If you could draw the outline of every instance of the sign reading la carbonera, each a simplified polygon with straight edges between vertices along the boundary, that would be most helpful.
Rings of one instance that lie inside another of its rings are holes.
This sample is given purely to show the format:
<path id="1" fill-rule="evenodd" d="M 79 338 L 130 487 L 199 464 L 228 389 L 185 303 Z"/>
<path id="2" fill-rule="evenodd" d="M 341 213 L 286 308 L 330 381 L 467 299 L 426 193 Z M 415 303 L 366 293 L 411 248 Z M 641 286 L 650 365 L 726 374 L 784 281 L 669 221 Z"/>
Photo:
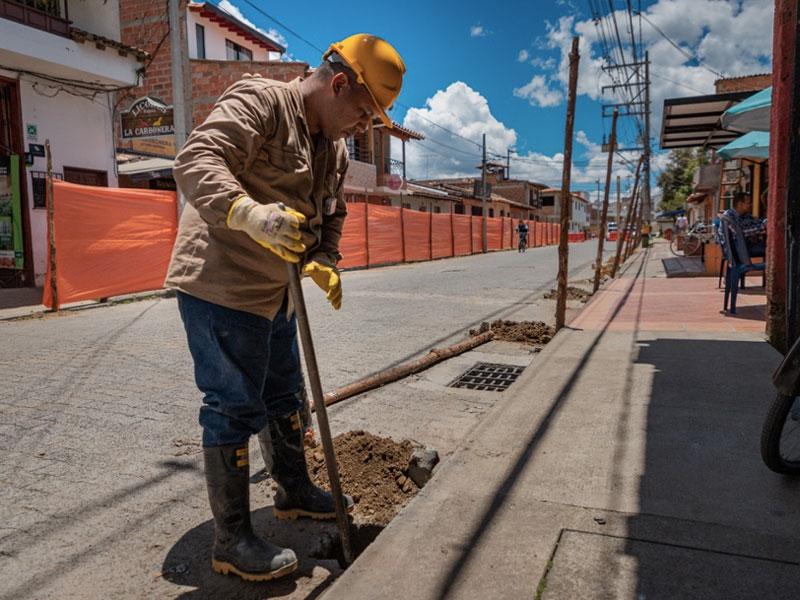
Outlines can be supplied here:
<path id="1" fill-rule="evenodd" d="M 173 106 L 169 106 L 154 98 L 144 97 L 135 101 L 128 110 L 120 112 L 122 139 L 128 139 L 174 135 L 173 116 Z"/>

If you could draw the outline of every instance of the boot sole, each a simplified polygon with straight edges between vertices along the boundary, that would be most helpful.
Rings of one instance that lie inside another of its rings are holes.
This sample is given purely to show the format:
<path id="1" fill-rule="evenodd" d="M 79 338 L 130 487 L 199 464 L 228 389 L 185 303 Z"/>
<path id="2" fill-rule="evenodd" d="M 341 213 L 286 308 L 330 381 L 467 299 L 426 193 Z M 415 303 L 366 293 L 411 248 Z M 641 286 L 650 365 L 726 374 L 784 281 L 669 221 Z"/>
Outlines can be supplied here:
<path id="1" fill-rule="evenodd" d="M 294 520 L 305 517 L 315 520 L 332 520 L 336 518 L 336 512 L 324 513 L 318 513 L 307 511 L 303 509 L 298 509 L 280 510 L 274 507 L 273 508 L 273 514 L 277 519 L 290 520 Z M 353 505 L 347 509 L 348 514 L 353 512 Z"/>
<path id="2" fill-rule="evenodd" d="M 212 558 L 212 569 L 216 572 L 225 575 L 233 574 L 247 581 L 256 582 L 260 582 L 272 580 L 289 574 L 295 571 L 298 565 L 298 560 L 277 570 L 267 573 L 248 573 L 240 570 L 231 563 L 216 560 Z"/>

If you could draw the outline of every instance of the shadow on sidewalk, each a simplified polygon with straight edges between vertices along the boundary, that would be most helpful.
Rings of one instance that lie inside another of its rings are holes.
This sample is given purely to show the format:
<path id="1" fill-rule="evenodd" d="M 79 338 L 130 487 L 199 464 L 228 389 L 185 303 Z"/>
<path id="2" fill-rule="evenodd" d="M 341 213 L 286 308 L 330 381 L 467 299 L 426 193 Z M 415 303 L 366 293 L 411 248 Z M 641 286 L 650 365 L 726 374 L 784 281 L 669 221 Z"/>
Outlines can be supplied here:
<path id="1" fill-rule="evenodd" d="M 787 545 L 781 549 L 739 538 L 738 544 L 713 534 L 702 535 L 699 523 L 685 540 L 673 543 L 628 539 L 624 546 L 625 555 L 636 558 L 636 598 L 796 598 L 798 593 L 798 542 L 800 538 L 800 482 L 771 473 L 761 462 L 759 448 L 761 426 L 774 392 L 769 376 L 780 357 L 765 343 L 745 341 L 659 339 L 640 344 L 637 363 L 655 366 L 646 423 L 645 464 L 638 491 L 640 513 L 699 522 L 721 532 L 731 527 L 758 535 L 785 537 Z M 645 531 L 646 515 L 628 518 L 629 536 Z M 660 535 L 659 540 L 669 540 L 670 535 Z"/>

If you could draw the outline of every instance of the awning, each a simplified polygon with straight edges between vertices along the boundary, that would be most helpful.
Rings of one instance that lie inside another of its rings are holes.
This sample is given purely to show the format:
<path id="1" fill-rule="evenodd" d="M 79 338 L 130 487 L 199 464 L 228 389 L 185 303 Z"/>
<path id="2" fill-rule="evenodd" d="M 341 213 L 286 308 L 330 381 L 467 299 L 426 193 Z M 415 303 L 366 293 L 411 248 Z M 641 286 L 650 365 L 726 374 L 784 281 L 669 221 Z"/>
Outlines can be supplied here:
<path id="1" fill-rule="evenodd" d="M 730 142 L 738 136 L 739 132 L 730 131 L 722 127 L 720 121 L 722 114 L 731 107 L 747 98 L 753 92 L 732 92 L 721 94 L 680 98 L 665 99 L 664 103 L 660 144 L 661 149 L 684 148 L 706 146 L 715 148 Z"/>
<path id="2" fill-rule="evenodd" d="M 747 158 L 763 160 L 769 158 L 769 146 L 770 136 L 769 132 L 759 131 L 752 131 L 745 134 L 721 148 L 717 153 L 726 160 L 731 160 L 737 158 Z"/>
<path id="3" fill-rule="evenodd" d="M 728 129 L 743 132 L 758 131 L 765 132 L 770 130 L 770 114 L 772 94 L 772 86 L 753 95 L 727 110 L 722 117 L 722 125 Z"/>
<path id="4" fill-rule="evenodd" d="M 119 164 L 118 169 L 119 175 L 127 175 L 137 179 L 139 178 L 172 177 L 173 159 L 158 158 L 148 158 L 141 160 L 132 160 Z"/>

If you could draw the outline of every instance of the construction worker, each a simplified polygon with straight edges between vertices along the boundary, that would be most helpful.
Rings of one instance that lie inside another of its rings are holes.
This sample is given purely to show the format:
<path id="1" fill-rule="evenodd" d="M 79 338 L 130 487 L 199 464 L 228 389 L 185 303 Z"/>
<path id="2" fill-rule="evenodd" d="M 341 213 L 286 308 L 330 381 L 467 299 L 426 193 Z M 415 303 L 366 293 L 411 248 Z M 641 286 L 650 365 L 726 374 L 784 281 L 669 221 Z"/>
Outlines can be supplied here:
<path id="1" fill-rule="evenodd" d="M 344 138 L 364 131 L 375 117 L 392 128 L 387 112 L 400 92 L 405 66 L 397 51 L 383 39 L 361 33 L 332 44 L 311 76 L 285 83 L 254 75 L 245 77 L 223 92 L 207 119 L 193 131 L 175 160 L 174 177 L 186 201 L 165 285 L 177 289 L 178 304 L 194 362 L 196 383 L 204 396 L 199 419 L 202 426 L 206 483 L 215 525 L 212 568 L 258 582 L 289 574 L 298 567 L 295 553 L 256 537 L 250 523 L 248 439 L 258 434 L 270 473 L 278 485 L 273 509 L 277 518 L 336 518 L 332 495 L 315 486 L 308 476 L 303 448 L 302 410 L 304 391 L 293 309 L 287 293 L 288 277 L 286 262 L 295 263 L 324 291 L 335 310 L 342 302 L 338 247 L 346 211 L 342 190 L 348 159 Z M 346 496 L 345 502 L 350 510 L 354 501 Z"/>

